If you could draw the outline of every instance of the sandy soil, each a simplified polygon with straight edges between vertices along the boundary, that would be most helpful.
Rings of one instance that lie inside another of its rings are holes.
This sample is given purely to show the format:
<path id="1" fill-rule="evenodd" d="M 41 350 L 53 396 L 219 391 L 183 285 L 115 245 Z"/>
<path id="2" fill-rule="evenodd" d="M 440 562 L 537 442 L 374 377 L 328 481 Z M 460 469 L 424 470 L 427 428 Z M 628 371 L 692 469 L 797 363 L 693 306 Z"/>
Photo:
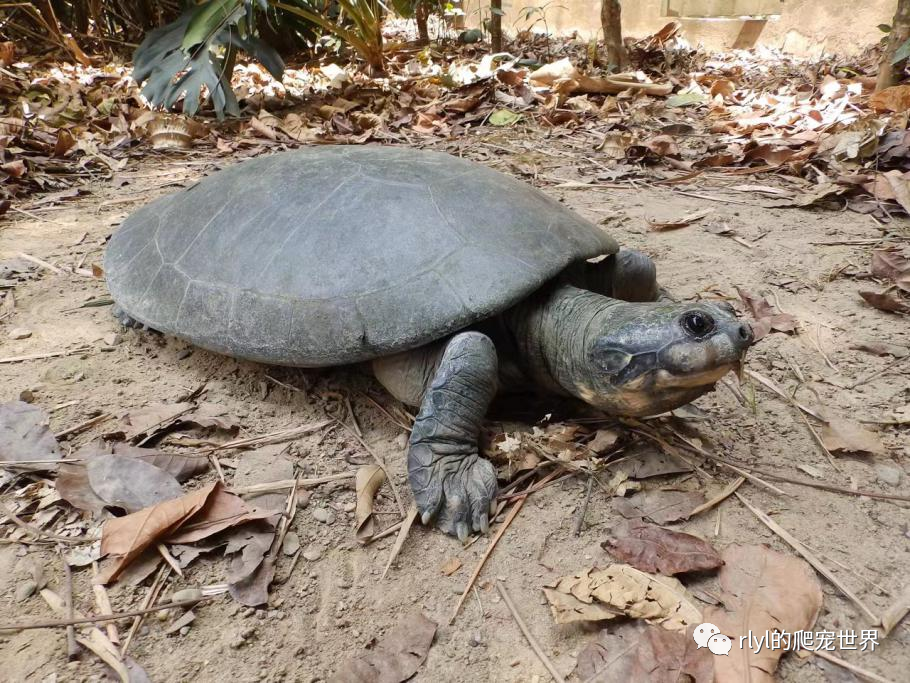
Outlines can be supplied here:
<path id="1" fill-rule="evenodd" d="M 490 541 L 483 538 L 466 548 L 435 530 L 415 527 L 387 579 L 380 579 L 394 536 L 360 548 L 353 535 L 353 490 L 345 484 L 317 487 L 292 524 L 302 543 L 325 549 L 317 561 L 300 560 L 290 577 L 288 557 L 281 559 L 268 610 L 248 610 L 223 597 L 196 609 L 197 618 L 185 635 L 165 635 L 166 623 L 148 618 L 130 652 L 155 680 L 314 681 L 327 679 L 343 660 L 386 632 L 407 612 L 418 607 L 441 626 L 417 681 L 544 681 L 550 678 L 527 644 L 494 587 L 496 577 L 503 579 L 533 632 L 566 676 L 594 631 L 554 625 L 540 588 L 549 580 L 611 559 L 600 545 L 617 516 L 609 496 L 595 487 L 581 535 L 572 534 L 586 485 L 573 478 L 532 495 L 491 557 L 473 595 L 452 625 L 447 624 L 461 589 Z M 627 189 L 555 187 L 562 181 L 612 182 L 578 142 L 528 134 L 525 138 L 464 140 L 451 148 L 510 173 L 537 174 L 546 191 L 657 260 L 662 283 L 681 297 L 736 295 L 734 286 L 768 294 L 802 323 L 800 335 L 770 334 L 750 353 L 748 366 L 795 392 L 798 399 L 856 419 L 887 420 L 908 404 L 908 366 L 850 348 L 863 340 L 910 345 L 907 320 L 872 309 L 858 297 L 855 275 L 867 269 L 870 245 L 813 243 L 877 239 L 882 231 L 871 218 L 851 213 L 768 208 L 774 200 L 728 188 L 744 180 L 705 175 L 687 186 L 628 185 Z M 0 324 L 0 358 L 84 346 L 90 349 L 80 355 L 0 365 L 0 401 L 14 400 L 27 389 L 44 408 L 74 402 L 52 413 L 52 430 L 61 431 L 103 411 L 119 415 L 153 401 L 172 400 L 206 382 L 208 397 L 242 418 L 243 432 L 253 435 L 312 421 L 334 406 L 333 391 L 349 396 L 366 441 L 387 460 L 402 492 L 407 491 L 402 432 L 365 397 L 393 404 L 374 381 L 353 370 L 305 372 L 238 362 L 147 333 L 128 330 L 111 350 L 103 339 L 120 330 L 106 307 L 77 308 L 88 299 L 107 295 L 103 280 L 41 270 L 38 277 L 15 288 L 16 312 Z M 740 491 L 784 527 L 824 555 L 826 563 L 879 614 L 906 588 L 910 549 L 908 505 L 781 483 L 788 496 L 780 497 L 747 483 Z M 829 484 L 910 495 L 906 427 L 880 426 L 889 457 L 838 458 L 835 472 L 791 405 L 746 380 L 744 406 L 726 387 L 696 402 L 708 418 L 691 426 L 715 453 L 767 470 L 806 479 L 798 464 L 817 468 Z M 0 227 L 0 260 L 24 252 L 60 265 L 101 263 L 104 239 L 127 213 L 150 198 L 174 190 L 163 183 L 192 178 L 232 159 L 202 154 L 133 159 L 122 173 L 89 186 L 90 193 L 63 205 L 7 215 Z M 0 636 L 0 679 L 7 681 L 83 681 L 104 679 L 106 668 L 92 656 L 67 664 L 63 629 L 28 631 Z M 39 596 L 16 602 L 15 592 L 38 563 L 59 591 L 62 578 L 61 561 L 47 547 L 0 543 L 0 611 L 4 621 L 52 616 Z M 721 548 L 733 542 L 766 543 L 779 551 L 792 552 L 738 502 L 732 500 L 675 528 L 700 535 Z M 348 470 L 366 454 L 342 430 L 293 442 L 288 454 L 303 476 Z M 910 628 L 905 622 L 872 652 L 842 651 L 837 656 L 896 681 L 905 681 L 910 667 Z M 816 630 L 868 629 L 866 618 L 829 583 L 824 583 L 825 603 Z M 201 558 L 168 584 L 167 591 L 222 581 L 224 560 Z M 787 655 L 778 671 L 782 681 L 854 680 L 839 671 L 832 679 L 811 660 Z M 673 484 L 714 494 L 733 478 L 729 472 L 706 465 L 710 482 L 688 475 L 645 481 L 645 487 Z M 700 223 L 670 233 L 649 231 L 645 219 L 667 220 L 708 207 L 714 211 Z M 115 585 L 111 591 L 115 610 L 138 606 L 146 589 Z M 75 575 L 76 609 L 93 611 L 89 571 Z M 380 520 L 397 520 L 393 500 L 386 494 L 379 504 Z M 749 246 L 705 229 L 727 224 Z M 105 430 L 101 424 L 66 443 L 81 445 Z M 335 523 L 317 522 L 311 511 L 331 506 Z M 450 577 L 439 570 L 453 556 L 464 565 Z M 30 328 L 31 338 L 14 341 L 7 338 L 12 328 Z M 233 454 L 225 462 L 243 472 L 245 454 Z M 785 187 L 787 181 L 763 177 L 746 180 Z M 265 378 L 266 374 L 305 391 L 290 391 Z M 880 369 L 886 371 L 852 389 L 844 388 Z M 706 576 L 697 586 L 716 591 L 716 580 Z M 893 229 L 907 236 L 907 221 L 898 218 Z M 724 199 L 718 202 L 681 194 L 679 190 Z"/>

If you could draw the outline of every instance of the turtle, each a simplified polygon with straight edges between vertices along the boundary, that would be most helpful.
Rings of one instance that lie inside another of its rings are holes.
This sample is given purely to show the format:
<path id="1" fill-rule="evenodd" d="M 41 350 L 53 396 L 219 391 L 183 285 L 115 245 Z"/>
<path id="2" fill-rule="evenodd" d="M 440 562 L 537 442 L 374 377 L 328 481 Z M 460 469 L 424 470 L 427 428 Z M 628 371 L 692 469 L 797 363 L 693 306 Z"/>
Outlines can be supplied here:
<path id="1" fill-rule="evenodd" d="M 639 250 L 623 249 L 607 232 L 533 186 L 475 162 L 440 152 L 392 146 L 313 146 L 257 157 L 215 172 L 190 187 L 148 203 L 127 217 L 108 241 L 103 266 L 117 317 L 125 324 L 151 328 L 220 354 L 275 365 L 314 367 L 369 363 L 377 379 L 398 399 L 418 409 L 408 445 L 408 478 L 421 519 L 462 540 L 475 531 L 486 533 L 498 488 L 494 467 L 480 453 L 477 439 L 488 408 L 496 392 L 534 390 L 579 399 L 610 415 L 645 416 L 677 408 L 710 390 L 723 375 L 740 365 L 754 337 L 727 302 L 675 302 L 657 283 L 655 263 Z"/>

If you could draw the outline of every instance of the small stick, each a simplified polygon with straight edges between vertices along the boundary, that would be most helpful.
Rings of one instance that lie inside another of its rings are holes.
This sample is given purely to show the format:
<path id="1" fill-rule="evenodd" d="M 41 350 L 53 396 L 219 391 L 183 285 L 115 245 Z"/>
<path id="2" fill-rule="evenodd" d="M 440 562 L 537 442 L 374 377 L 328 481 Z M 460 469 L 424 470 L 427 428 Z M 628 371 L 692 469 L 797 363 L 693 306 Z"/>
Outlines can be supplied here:
<path id="1" fill-rule="evenodd" d="M 854 673 L 859 676 L 875 683 L 894 683 L 894 682 L 868 670 L 852 664 L 846 661 L 821 650 L 814 651 L 803 651 L 810 655 L 814 655 Z"/>
<path id="2" fill-rule="evenodd" d="M 688 519 L 712 508 L 723 501 L 731 495 L 746 481 L 745 477 L 740 476 L 730 484 L 718 495 L 693 509 L 685 518 Z"/>
<path id="3" fill-rule="evenodd" d="M 554 664 L 544 652 L 539 643 L 530 631 L 518 611 L 511 597 L 507 591 L 503 582 L 499 579 L 496 584 L 499 592 L 525 638 L 538 658 L 557 683 L 565 683 L 565 680 L 556 668 Z"/>
<path id="4" fill-rule="evenodd" d="M 354 479 L 356 475 L 355 471 L 326 475 L 321 477 L 280 480 L 241 487 L 233 487 L 229 489 L 230 492 L 238 495 L 242 495 L 256 493 L 275 492 L 288 489 L 295 487 L 301 488 L 305 488 L 335 481 L 347 479 Z"/>
<path id="5" fill-rule="evenodd" d="M 78 433 L 112 417 L 112 415 L 108 413 L 104 413 L 60 432 L 54 434 L 55 438 L 59 440 L 72 434 Z"/>
<path id="6" fill-rule="evenodd" d="M 418 512 L 416 505 L 412 504 L 409 509 L 407 515 L 400 525 L 400 530 L 392 549 L 380 579 L 381 580 L 385 578 L 392 564 L 400 552 L 412 526 L 414 521 L 418 517 Z"/>
<path id="7" fill-rule="evenodd" d="M 722 458 L 712 454 L 690 441 L 673 429 L 669 430 L 688 447 L 697 453 L 733 471 L 753 483 L 778 495 L 789 497 L 790 495 L 781 489 L 744 470 Z"/>
<path id="8" fill-rule="evenodd" d="M 850 390 L 854 389 L 886 373 L 896 366 L 904 362 L 909 356 L 904 356 L 889 363 L 884 367 L 879 370 L 865 376 L 855 382 L 846 388 Z"/>
<path id="9" fill-rule="evenodd" d="M 113 611 L 107 591 L 105 586 L 93 582 L 92 586 L 95 597 L 96 604 L 101 615 L 112 615 Z M 109 622 L 106 626 L 108 638 L 115 645 L 120 645 L 120 640 L 118 628 L 114 622 Z M 97 576 L 99 572 L 98 561 L 92 563 L 93 576 Z"/>
<path id="10" fill-rule="evenodd" d="M 18 256 L 39 266 L 58 274 L 64 274 L 65 271 L 39 258 L 30 255 L 19 251 Z"/>
<path id="11" fill-rule="evenodd" d="M 820 414 L 812 409 L 798 402 L 793 399 L 776 385 L 773 381 L 754 371 L 747 369 L 743 369 L 744 374 L 755 380 L 780 397 L 794 404 L 804 413 L 822 422 L 827 424 L 828 420 Z"/>
<path id="12" fill-rule="evenodd" d="M 73 590 L 73 584 L 72 571 L 67 561 L 61 556 L 63 561 L 64 575 L 64 598 L 67 620 L 72 621 L 74 617 Z M 66 626 L 67 653 L 68 661 L 73 661 L 78 657 L 79 651 L 79 647 L 76 642 L 74 625 L 70 624 Z"/>
<path id="13" fill-rule="evenodd" d="M 51 352 L 31 354 L 0 358 L 0 364 L 5 364 L 44 359 L 63 356 L 73 355 L 90 351 L 90 347 L 80 347 L 76 349 Z"/>
<path id="14" fill-rule="evenodd" d="M 90 543 L 99 539 L 96 537 L 91 537 L 87 536 L 78 538 L 64 536 L 48 532 L 26 522 L 19 517 L 8 508 L 4 504 L 0 503 L 0 513 L 6 516 L 15 524 L 37 538 L 45 538 L 64 543 L 73 544 L 79 544 Z"/>
<path id="15" fill-rule="evenodd" d="M 592 495 L 594 475 L 588 477 L 586 488 L 586 494 L 583 504 L 578 513 L 573 531 L 573 535 L 577 537 L 581 534 L 582 528 L 584 525 L 586 512 Z"/>
<path id="16" fill-rule="evenodd" d="M 479 575 L 483 567 L 507 529 L 518 513 L 531 493 L 530 489 L 519 496 L 511 508 L 507 516 L 494 536 L 485 552 L 470 578 L 457 604 L 449 621 L 450 625 L 454 622 L 467 596 Z M 561 470 L 555 470 L 541 480 L 541 484 L 553 479 Z"/>
<path id="17" fill-rule="evenodd" d="M 766 526 L 794 549 L 822 575 L 848 598 L 870 618 L 873 625 L 880 623 L 880 618 L 867 607 L 864 602 L 845 585 L 805 546 L 795 537 L 773 520 L 765 513 L 754 506 L 737 491 L 734 495 Z"/>
<path id="18" fill-rule="evenodd" d="M 200 602 L 213 599 L 216 595 L 203 595 L 197 598 L 160 604 L 136 610 L 111 614 L 31 623 L 5 624 L 0 624 L 0 632 L 29 630 L 49 628 L 68 627 L 83 624 L 90 624 L 103 623 L 130 618 L 139 618 L 145 615 L 163 610 L 184 607 L 192 607 Z"/>
<path id="19" fill-rule="evenodd" d="M 171 554 L 163 543 L 157 543 L 156 548 L 158 552 L 167 564 L 183 579 L 183 573 L 178 562 Z"/>
<path id="20" fill-rule="evenodd" d="M 349 397 L 345 395 L 344 398 L 344 402 L 351 420 L 352 427 L 359 437 L 362 438 L 363 436 L 362 430 L 361 430 L 357 420 L 351 403 Z"/>
<path id="21" fill-rule="evenodd" d="M 295 479 L 295 483 L 291 488 L 285 508 L 284 514 L 279 522 L 279 529 L 274 540 L 270 553 L 270 559 L 275 562 L 295 516 L 299 485 Z"/>
<path id="22" fill-rule="evenodd" d="M 170 565 L 164 564 L 160 569 L 148 591 L 139 614 L 131 615 L 135 617 L 120 652 L 121 659 L 125 658 L 128 649 L 141 624 L 144 614 L 155 611 L 162 608 L 151 608 L 152 603 L 157 599 L 159 593 L 171 571 Z"/>

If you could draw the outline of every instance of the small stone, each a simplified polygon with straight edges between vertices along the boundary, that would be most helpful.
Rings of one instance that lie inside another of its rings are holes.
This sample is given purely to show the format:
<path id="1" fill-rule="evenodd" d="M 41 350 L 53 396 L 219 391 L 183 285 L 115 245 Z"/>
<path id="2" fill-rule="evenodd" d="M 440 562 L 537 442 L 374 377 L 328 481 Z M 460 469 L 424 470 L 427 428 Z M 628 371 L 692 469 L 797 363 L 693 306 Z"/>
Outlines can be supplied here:
<path id="1" fill-rule="evenodd" d="M 184 626 L 179 629 L 179 632 L 180 636 L 186 636 L 190 631 L 190 626 Z"/>
<path id="2" fill-rule="evenodd" d="M 320 559 L 324 551 L 323 547 L 315 544 L 311 544 L 303 551 L 302 555 L 305 559 L 312 562 L 316 561 Z"/>
<path id="3" fill-rule="evenodd" d="M 164 609 L 156 612 L 155 616 L 159 621 L 164 622 L 168 621 L 170 617 L 170 609 Z"/>
<path id="4" fill-rule="evenodd" d="M 35 398 L 33 391 L 29 389 L 25 389 L 19 393 L 19 400 L 26 403 L 30 404 L 34 402 Z"/>
<path id="5" fill-rule="evenodd" d="M 293 556 L 300 548 L 300 541 L 298 536 L 294 531 L 289 531 L 282 541 L 282 552 L 287 556 Z"/>
<path id="6" fill-rule="evenodd" d="M 192 353 L 192 349 L 186 348 L 177 353 L 176 360 L 183 360 L 189 357 Z"/>
<path id="7" fill-rule="evenodd" d="M 9 332 L 8 337 L 12 340 L 19 340 L 26 339 L 32 336 L 32 331 L 26 328 L 14 328 Z"/>
<path id="8" fill-rule="evenodd" d="M 395 443 L 396 447 L 400 450 L 404 450 L 408 443 L 408 436 L 404 433 L 402 433 L 396 438 Z"/>
<path id="9" fill-rule="evenodd" d="M 483 644 L 482 640 L 479 633 L 473 632 L 470 637 L 468 643 L 472 647 L 477 647 Z"/>
<path id="10" fill-rule="evenodd" d="M 37 583 L 33 580 L 29 579 L 21 583 L 17 588 L 15 592 L 15 598 L 16 602 L 23 602 L 32 596 L 37 589 Z"/>
<path id="11" fill-rule="evenodd" d="M 302 509 L 308 506 L 312 495 L 312 491 L 303 491 L 299 493 L 297 500 L 297 508 Z"/>
<path id="12" fill-rule="evenodd" d="M 903 471 L 899 468 L 893 465 L 879 464 L 874 467 L 878 481 L 884 484 L 895 487 L 900 485 L 903 475 Z"/>
<path id="13" fill-rule="evenodd" d="M 111 333 L 104 336 L 103 340 L 106 345 L 112 347 L 120 344 L 123 338 L 121 334 L 117 333 Z"/>
<path id="14" fill-rule="evenodd" d="M 314 519 L 325 524 L 332 524 L 335 522 L 336 518 L 335 514 L 330 510 L 326 508 L 314 508 L 311 513 Z"/>

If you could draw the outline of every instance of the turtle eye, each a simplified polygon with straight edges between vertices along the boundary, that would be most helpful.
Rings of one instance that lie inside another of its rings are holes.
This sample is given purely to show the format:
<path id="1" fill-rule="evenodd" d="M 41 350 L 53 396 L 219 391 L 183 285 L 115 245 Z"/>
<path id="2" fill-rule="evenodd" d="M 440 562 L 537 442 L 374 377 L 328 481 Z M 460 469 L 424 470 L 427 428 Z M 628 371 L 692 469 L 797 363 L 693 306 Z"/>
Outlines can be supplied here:
<path id="1" fill-rule="evenodd" d="M 709 315 L 700 311 L 691 311 L 684 314 L 681 319 L 681 324 L 686 331 L 697 338 L 703 337 L 711 333 L 715 328 L 715 320 Z"/>

